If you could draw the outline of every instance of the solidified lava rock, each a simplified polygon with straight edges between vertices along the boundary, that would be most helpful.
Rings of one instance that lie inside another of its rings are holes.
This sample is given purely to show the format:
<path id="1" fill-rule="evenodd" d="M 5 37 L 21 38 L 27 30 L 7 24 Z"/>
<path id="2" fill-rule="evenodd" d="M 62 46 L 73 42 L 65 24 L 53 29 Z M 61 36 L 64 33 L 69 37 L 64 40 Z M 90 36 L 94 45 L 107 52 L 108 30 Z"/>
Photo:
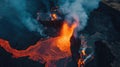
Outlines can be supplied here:
<path id="1" fill-rule="evenodd" d="M 104 53 L 104 52 L 100 51 L 101 49 L 106 50 L 104 51 L 108 52 L 108 55 L 114 55 L 115 59 L 111 59 L 110 62 L 104 62 L 109 65 L 111 62 L 112 66 L 113 67 L 120 67 L 120 58 L 119 60 L 120 56 L 120 35 L 119 37 L 120 31 L 120 18 L 119 20 L 120 16 L 120 11 L 114 9 L 109 6 L 108 6 L 101 2 L 100 5 L 100 7 L 96 10 L 92 12 L 91 12 L 88 22 L 88 24 L 85 30 L 82 31 L 89 34 L 92 34 L 96 32 L 101 32 L 99 33 L 103 34 L 103 38 L 105 38 L 105 39 L 109 44 L 102 43 L 101 41 L 95 42 L 97 43 L 96 48 L 99 48 L 97 49 L 96 49 L 97 55 L 100 55 Z M 24 27 L 23 26 L 20 28 L 16 27 L 18 28 L 16 29 L 13 24 L 7 23 L 11 21 L 9 21 L 4 18 L 0 18 L 0 31 L 4 31 L 2 32 L 0 32 L 0 37 L 3 37 L 9 40 L 12 40 L 9 42 L 13 44 L 10 46 L 12 46 L 18 49 L 24 49 L 32 44 L 40 38 L 39 36 L 35 35 L 35 33 L 33 33 L 26 31 L 26 29 L 23 30 Z M 43 67 L 45 66 L 41 64 L 27 59 L 26 58 L 22 59 L 21 58 L 19 59 L 14 59 L 9 56 L 11 55 L 7 53 L 2 49 L 0 49 L 0 67 Z M 100 61 L 104 61 L 105 58 L 106 59 L 110 59 L 108 58 L 103 57 L 104 59 L 103 59 L 99 59 L 102 58 L 99 56 L 97 56 L 98 58 L 96 58 L 95 57 L 95 61 L 93 59 L 93 63 L 91 62 L 87 63 L 90 64 L 85 66 L 87 67 L 91 67 L 89 66 L 91 65 L 95 62 L 97 61 L 96 60 L 97 59 L 98 59 L 97 63 L 98 62 L 99 62 L 98 64 L 102 66 L 105 66 L 103 62 Z M 10 17 L 12 15 L 11 13 Z M 30 12 L 33 13 L 35 12 Z M 13 18 L 16 19 L 18 18 Z M 31 8 L 33 8 L 32 6 Z M 19 25 L 21 25 L 20 23 Z M 104 56 L 103 54 L 102 56 Z M 16 35 L 17 34 L 19 35 Z M 11 36 L 8 36 L 9 35 Z M 104 46 L 104 49 L 103 48 Z"/>
<path id="2" fill-rule="evenodd" d="M 107 5 L 102 2 L 101 1 L 99 8 L 97 9 L 92 12 L 91 12 L 88 22 L 89 22 L 86 28 L 86 29 L 82 32 L 87 33 L 90 35 L 96 32 L 98 32 L 102 34 L 101 39 L 102 37 L 104 41 L 105 40 L 108 44 L 103 43 L 99 41 L 97 43 L 99 44 L 100 43 L 103 45 L 97 45 L 100 46 L 101 48 L 98 47 L 97 51 L 95 51 L 100 53 L 97 53 L 98 55 L 102 54 L 102 50 L 101 52 L 98 50 L 102 49 L 107 51 L 105 52 L 109 51 L 107 52 L 111 52 L 111 53 L 114 57 L 114 58 L 110 60 L 113 62 L 107 62 L 106 64 L 112 63 L 111 64 L 111 66 L 114 67 L 120 67 L 120 61 L 119 56 L 120 58 L 120 52 L 119 54 L 120 50 L 120 35 L 119 37 L 120 31 L 120 22 L 119 24 L 120 20 L 119 18 L 120 16 L 120 11 L 117 10 Z M 101 64 L 102 59 L 100 59 L 100 56 L 99 57 L 99 61 Z M 105 58 L 104 56 L 104 59 L 111 59 L 106 57 L 107 58 Z M 104 64 L 103 62 L 103 66 L 105 66 Z M 98 46 L 96 45 L 95 45 L 96 47 Z M 107 48 L 108 46 L 109 48 L 109 49 Z M 97 61 L 96 59 L 95 61 Z M 88 65 L 87 67 L 89 67 Z M 106 50 L 107 49 L 109 50 Z M 102 67 L 102 64 L 101 65 Z"/>
<path id="3" fill-rule="evenodd" d="M 107 43 L 105 43 L 101 41 L 96 41 L 95 44 L 95 57 L 97 65 L 97 67 L 112 67 L 112 65 L 111 65 L 113 62 L 115 58 L 114 58 L 113 54 L 112 54 L 110 49 L 109 48 L 106 44 Z"/>

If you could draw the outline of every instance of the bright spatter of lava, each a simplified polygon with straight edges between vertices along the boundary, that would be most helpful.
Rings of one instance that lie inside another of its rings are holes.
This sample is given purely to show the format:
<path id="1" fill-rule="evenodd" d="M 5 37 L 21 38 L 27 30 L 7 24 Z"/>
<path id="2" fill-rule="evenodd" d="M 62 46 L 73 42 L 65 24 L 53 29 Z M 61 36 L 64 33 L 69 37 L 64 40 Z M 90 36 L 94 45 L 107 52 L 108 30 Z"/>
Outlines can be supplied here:
<path id="1" fill-rule="evenodd" d="M 77 23 L 78 22 L 74 22 L 70 27 L 67 22 L 68 21 L 64 21 L 62 28 L 60 32 L 60 35 L 56 37 L 47 39 L 47 40 L 42 41 L 38 41 L 35 45 L 31 46 L 30 45 L 27 49 L 23 50 L 18 50 L 14 49 L 10 46 L 9 42 L 3 39 L 0 39 L 0 46 L 6 50 L 8 52 L 12 54 L 14 58 L 24 57 L 27 56 L 31 59 L 35 61 L 38 61 L 42 63 L 46 63 L 45 67 L 56 67 L 55 63 L 51 62 L 54 61 L 56 61 L 61 59 L 70 57 L 71 56 L 70 43 L 70 39 L 73 34 L 75 27 L 76 29 Z"/>

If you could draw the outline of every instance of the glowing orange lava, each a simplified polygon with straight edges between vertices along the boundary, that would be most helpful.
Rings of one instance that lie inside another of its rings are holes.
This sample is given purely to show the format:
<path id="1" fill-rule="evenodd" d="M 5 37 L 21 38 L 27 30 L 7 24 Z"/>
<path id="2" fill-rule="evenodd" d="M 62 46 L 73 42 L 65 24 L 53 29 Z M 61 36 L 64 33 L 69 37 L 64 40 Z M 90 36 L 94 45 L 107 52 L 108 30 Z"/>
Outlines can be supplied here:
<path id="1" fill-rule="evenodd" d="M 52 38 L 50 38 L 46 40 L 42 41 L 38 41 L 35 45 L 31 46 L 30 45 L 27 49 L 23 50 L 19 50 L 13 49 L 10 45 L 8 41 L 1 39 L 0 40 L 0 46 L 6 50 L 8 52 L 12 54 L 14 58 L 24 57 L 27 56 L 31 59 L 35 61 L 38 61 L 42 63 L 46 63 L 45 67 L 56 67 L 55 63 L 51 62 L 54 61 L 56 61 L 61 59 L 66 58 L 71 56 L 70 45 L 70 39 L 73 33 L 75 28 L 76 28 L 77 25 L 75 21 L 70 27 L 66 21 L 65 21 L 63 25 L 59 36 Z"/>
<path id="2" fill-rule="evenodd" d="M 51 13 L 52 21 L 53 21 L 57 19 L 57 16 L 54 12 L 52 15 Z"/>
<path id="3" fill-rule="evenodd" d="M 83 50 L 81 51 L 84 56 L 86 55 L 86 54 L 85 50 Z"/>
<path id="4" fill-rule="evenodd" d="M 84 63 L 85 64 L 83 60 L 84 59 L 79 59 L 78 62 L 78 67 L 84 67 Z"/>

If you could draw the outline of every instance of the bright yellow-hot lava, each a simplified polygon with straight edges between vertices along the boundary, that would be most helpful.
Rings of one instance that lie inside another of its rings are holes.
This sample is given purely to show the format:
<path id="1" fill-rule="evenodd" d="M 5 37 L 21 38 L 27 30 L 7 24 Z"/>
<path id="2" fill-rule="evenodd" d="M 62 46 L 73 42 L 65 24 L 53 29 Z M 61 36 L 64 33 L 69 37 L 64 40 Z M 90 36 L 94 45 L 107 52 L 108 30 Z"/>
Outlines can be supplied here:
<path id="1" fill-rule="evenodd" d="M 67 51 L 69 49 L 70 52 L 70 39 L 73 34 L 75 27 L 76 29 L 77 23 L 75 23 L 70 26 L 66 23 L 68 22 L 66 20 L 63 25 L 62 29 L 60 33 L 59 40 L 58 38 L 58 43 L 64 43 L 62 44 L 58 44 L 57 46 L 63 51 Z"/>

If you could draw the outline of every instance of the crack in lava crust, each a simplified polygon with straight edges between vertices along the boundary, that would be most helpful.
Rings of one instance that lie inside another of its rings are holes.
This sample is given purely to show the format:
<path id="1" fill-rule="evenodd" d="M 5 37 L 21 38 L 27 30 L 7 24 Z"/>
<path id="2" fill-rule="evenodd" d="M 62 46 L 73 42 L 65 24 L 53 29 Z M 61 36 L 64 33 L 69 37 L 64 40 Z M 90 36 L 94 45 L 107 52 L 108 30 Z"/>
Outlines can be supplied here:
<path id="1" fill-rule="evenodd" d="M 73 33 L 73 32 L 77 25 L 75 21 L 70 27 L 66 21 L 64 21 L 61 31 L 59 36 L 54 38 L 50 38 L 46 40 L 42 41 L 38 41 L 35 45 L 31 46 L 30 45 L 27 49 L 23 50 L 18 50 L 14 49 L 10 46 L 9 42 L 3 39 L 0 39 L 0 46 L 6 50 L 8 52 L 12 54 L 14 58 L 24 57 L 27 56 L 31 59 L 35 61 L 39 61 L 41 63 L 46 63 L 45 67 L 56 67 L 56 65 L 51 61 L 57 61 L 63 58 L 67 58 L 71 56 L 70 43 L 70 39 Z"/>

